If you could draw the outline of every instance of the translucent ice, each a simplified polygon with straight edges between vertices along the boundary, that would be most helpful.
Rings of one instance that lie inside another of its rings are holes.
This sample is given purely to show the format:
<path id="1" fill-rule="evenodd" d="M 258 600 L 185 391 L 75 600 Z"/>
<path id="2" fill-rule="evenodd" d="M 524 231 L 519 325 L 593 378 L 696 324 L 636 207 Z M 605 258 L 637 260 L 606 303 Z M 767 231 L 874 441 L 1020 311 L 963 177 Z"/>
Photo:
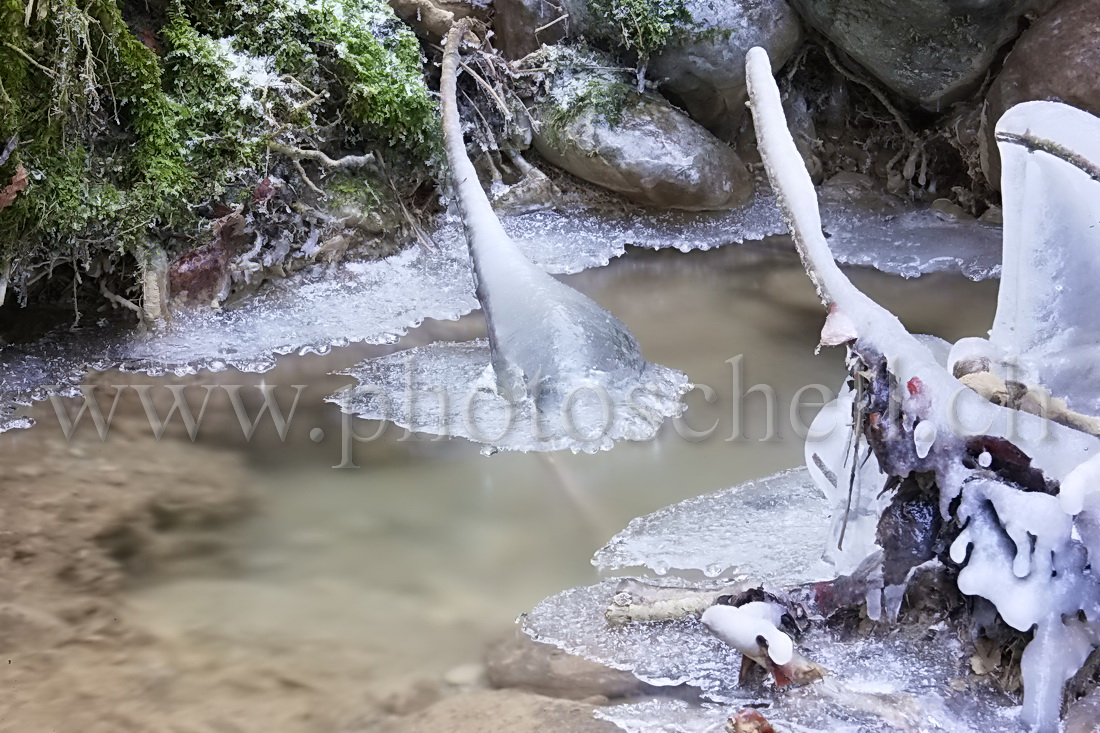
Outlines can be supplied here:
<path id="1" fill-rule="evenodd" d="M 525 254 L 551 273 L 570 273 L 601 265 L 622 254 L 627 246 L 655 249 L 706 250 L 788 232 L 768 187 L 761 186 L 756 197 L 746 207 L 720 212 L 689 212 L 661 211 L 632 206 L 616 209 L 576 206 L 567 209 L 501 216 L 503 227 Z M 1000 229 L 976 222 L 948 222 L 927 207 L 898 201 L 885 210 L 856 207 L 849 202 L 827 202 L 822 207 L 823 228 L 830 236 L 830 245 L 839 263 L 866 266 L 907 277 L 940 271 L 958 271 L 975 280 L 997 276 L 1000 268 Z"/>
<path id="2" fill-rule="evenodd" d="M 576 385 L 640 380 L 650 366 L 641 356 L 639 345 L 625 325 L 586 296 L 560 282 L 532 263 L 510 238 L 490 204 L 466 150 L 456 96 L 460 46 L 468 26 L 458 22 L 448 35 L 441 84 L 444 139 L 448 162 L 474 270 L 476 292 L 487 322 L 490 360 L 499 392 L 511 403 L 534 397 L 538 409 L 563 406 Z"/>
<path id="3" fill-rule="evenodd" d="M 847 383 L 839 391 L 837 399 L 823 407 L 812 423 L 805 446 L 806 467 L 812 479 L 827 498 L 828 512 L 831 517 L 828 539 L 822 547 L 823 557 L 833 568 L 834 575 L 851 574 L 871 554 L 877 549 L 876 532 L 879 517 L 890 499 L 881 494 L 886 478 L 865 441 L 857 441 L 853 431 L 854 393 Z"/>
<path id="4" fill-rule="evenodd" d="M 498 449 L 525 451 L 569 450 L 591 452 L 610 448 L 618 440 L 651 440 L 667 417 L 678 415 L 684 409 L 680 397 L 691 387 L 683 373 L 647 363 L 641 373 L 622 380 L 574 381 L 572 393 L 554 409 L 536 408 L 537 399 L 507 400 L 498 392 L 490 363 L 489 343 L 483 339 L 470 342 L 433 344 L 362 362 L 344 374 L 355 377 L 359 384 L 341 390 L 330 398 L 344 411 L 366 419 L 389 420 L 412 431 L 465 438 Z"/>
<path id="5" fill-rule="evenodd" d="M 700 571 L 712 577 L 733 572 L 747 575 L 757 582 L 776 584 L 794 584 L 834 577 L 832 569 L 820 559 L 829 537 L 829 517 L 832 507 L 805 469 L 796 469 L 684 501 L 631 521 L 626 528 L 595 554 L 592 563 L 602 570 L 645 567 L 661 574 L 672 571 Z"/>

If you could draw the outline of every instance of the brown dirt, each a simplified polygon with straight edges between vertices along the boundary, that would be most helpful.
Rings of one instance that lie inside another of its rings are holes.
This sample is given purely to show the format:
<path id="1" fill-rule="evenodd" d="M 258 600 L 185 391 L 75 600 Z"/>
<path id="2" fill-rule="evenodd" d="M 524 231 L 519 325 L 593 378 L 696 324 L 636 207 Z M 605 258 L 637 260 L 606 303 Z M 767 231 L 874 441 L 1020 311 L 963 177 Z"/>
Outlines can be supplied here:
<path id="1" fill-rule="evenodd" d="M 293 669 L 281 669 L 276 660 L 238 659 L 151 632 L 131 617 L 119 591 L 152 572 L 164 573 L 219 554 L 233 535 L 224 528 L 252 511 L 256 503 L 238 455 L 169 440 L 157 445 L 144 424 L 122 422 L 107 445 L 81 439 L 68 445 L 58 431 L 42 428 L 4 436 L 0 456 L 0 731 L 112 732 L 141 731 L 207 733 L 334 730 L 370 710 L 338 703 L 344 688 L 299 679 Z M 125 459 L 125 471 L 114 459 Z"/>

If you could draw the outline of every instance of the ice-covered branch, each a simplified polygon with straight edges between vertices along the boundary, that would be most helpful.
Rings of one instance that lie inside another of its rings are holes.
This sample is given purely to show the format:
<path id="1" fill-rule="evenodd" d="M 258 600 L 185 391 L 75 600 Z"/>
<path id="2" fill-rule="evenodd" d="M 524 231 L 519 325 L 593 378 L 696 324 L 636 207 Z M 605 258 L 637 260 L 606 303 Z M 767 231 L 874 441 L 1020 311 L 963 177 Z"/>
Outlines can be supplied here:
<path id="1" fill-rule="evenodd" d="M 636 341 L 623 324 L 585 296 L 555 280 L 526 258 L 505 232 L 479 182 L 474 166 L 467 153 L 457 101 L 457 78 L 461 67 L 460 48 L 471 27 L 466 20 L 454 24 L 446 39 L 441 82 L 444 141 L 451 176 L 474 267 L 477 295 L 486 316 L 493 367 L 501 393 L 514 400 L 528 394 L 534 384 L 540 384 L 551 394 L 592 376 L 600 380 L 635 379 L 647 369 Z"/>

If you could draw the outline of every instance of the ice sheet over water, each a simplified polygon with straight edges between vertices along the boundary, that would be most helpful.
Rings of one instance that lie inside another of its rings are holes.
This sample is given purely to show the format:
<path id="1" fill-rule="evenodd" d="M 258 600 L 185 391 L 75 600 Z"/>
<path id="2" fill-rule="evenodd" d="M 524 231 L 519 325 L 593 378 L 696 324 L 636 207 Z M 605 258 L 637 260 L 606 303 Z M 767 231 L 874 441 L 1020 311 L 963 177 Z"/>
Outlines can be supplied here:
<path id="1" fill-rule="evenodd" d="M 620 213 L 596 210 L 545 211 L 502 217 L 505 229 L 526 254 L 552 273 L 570 273 L 601 265 L 622 254 L 626 245 L 655 249 L 703 250 L 784 233 L 788 231 L 770 193 L 764 188 L 748 207 L 722 212 L 684 212 L 626 208 Z M 840 263 L 872 267 L 907 277 L 938 271 L 959 271 L 974 280 L 996 277 L 1000 269 L 1001 229 L 974 221 L 949 221 L 929 207 L 896 203 L 869 208 L 851 200 L 825 202 L 822 212 L 824 227 L 830 238 L 830 245 Z"/>
<path id="2" fill-rule="evenodd" d="M 878 732 L 949 730 L 958 732 L 1011 729 L 1016 712 L 998 707 L 973 689 L 957 694 L 950 683 L 963 675 L 962 651 L 952 631 L 938 628 L 841 639 L 828 630 L 812 630 L 798 642 L 801 652 L 831 672 L 825 681 L 794 689 L 777 689 L 770 686 L 747 689 L 739 687 L 740 654 L 714 636 L 694 615 L 674 621 L 612 625 L 603 617 L 620 581 L 609 580 L 594 586 L 572 589 L 543 601 L 521 620 L 525 631 L 536 639 L 618 669 L 629 670 L 644 681 L 660 686 L 688 685 L 701 691 L 704 700 L 723 705 L 665 700 L 602 709 L 599 714 L 626 730 L 648 733 L 699 733 L 744 706 L 757 706 L 773 722 L 793 730 Z"/>
<path id="3" fill-rule="evenodd" d="M 574 397 L 565 401 L 542 402 L 539 410 L 531 398 L 511 404 L 496 389 L 487 340 L 460 343 L 440 342 L 365 361 L 343 374 L 355 377 L 359 384 L 340 390 L 330 399 L 344 411 L 368 419 L 390 420 L 401 427 L 418 432 L 461 437 L 498 449 L 525 451 L 571 450 L 588 452 L 609 449 L 616 440 L 651 440 L 666 418 L 680 414 L 683 408 L 680 397 L 691 387 L 681 372 L 648 363 L 641 375 L 622 380 L 576 382 Z"/>
<path id="4" fill-rule="evenodd" d="M 627 527 L 594 555 L 593 564 L 603 570 L 637 567 L 649 568 L 660 574 L 677 570 L 698 570 L 711 577 L 735 572 L 747 575 L 755 581 L 772 584 L 793 584 L 836 577 L 821 558 L 829 537 L 831 505 L 805 468 L 799 468 L 684 501 L 631 521 Z"/>
<path id="5" fill-rule="evenodd" d="M 76 332 L 62 331 L 33 344 L 0 346 L 0 432 L 30 425 L 19 408 L 44 397 L 44 385 L 76 382 L 89 366 L 161 373 L 194 373 L 200 369 L 262 371 L 272 368 L 276 356 L 287 353 L 319 351 L 353 342 L 390 343 L 427 318 L 452 320 L 476 308 L 469 259 L 460 226 L 443 220 L 428 245 L 416 245 L 385 260 L 316 265 L 281 282 L 272 283 L 237 309 L 179 313 L 171 324 L 147 333 L 113 328 L 84 328 Z M 786 231 L 772 199 L 766 192 L 744 211 L 697 214 L 632 211 L 618 216 L 592 211 L 541 212 L 503 218 L 503 225 L 526 256 L 550 273 L 567 273 L 605 264 L 631 245 L 653 248 L 706 249 Z M 877 214 L 854 215 L 830 243 L 848 252 L 846 261 L 877 266 L 887 271 L 907 274 L 959 266 L 972 275 L 992 272 L 986 265 L 987 229 L 948 224 L 926 211 L 915 223 L 901 216 L 888 220 Z M 932 258 L 922 266 L 914 259 L 916 250 L 928 252 L 944 243 L 942 226 L 956 232 L 973 231 L 970 246 L 954 249 L 957 260 Z M 868 231 L 888 232 L 876 245 L 877 255 L 861 249 L 858 222 Z"/>
<path id="6" fill-rule="evenodd" d="M 45 396 L 40 386 L 75 380 L 88 367 L 105 369 L 117 366 L 134 372 L 189 374 L 204 369 L 219 371 L 230 367 L 257 373 L 273 368 L 275 356 L 290 353 L 325 353 L 329 348 L 354 342 L 391 343 L 427 318 L 453 320 L 477 307 L 466 248 L 458 239 L 440 238 L 431 249 L 418 245 L 383 260 L 314 266 L 267 288 L 236 309 L 191 311 L 177 314 L 169 324 L 149 332 L 86 328 L 76 332 L 61 331 L 31 345 L 5 346 L 0 351 L 0 405 L 10 412 Z M 0 420 L 0 431 L 30 425 L 24 417 Z"/>

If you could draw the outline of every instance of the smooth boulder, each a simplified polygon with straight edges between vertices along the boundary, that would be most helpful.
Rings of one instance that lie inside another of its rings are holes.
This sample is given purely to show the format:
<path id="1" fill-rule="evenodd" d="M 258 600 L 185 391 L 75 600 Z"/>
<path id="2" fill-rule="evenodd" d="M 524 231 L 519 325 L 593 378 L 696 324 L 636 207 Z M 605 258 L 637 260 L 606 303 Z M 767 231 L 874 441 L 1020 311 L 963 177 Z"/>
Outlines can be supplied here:
<path id="1" fill-rule="evenodd" d="M 606 68 L 610 63 L 568 49 L 555 52 L 547 48 L 549 58 L 534 60 L 557 68 L 548 81 L 550 92 L 533 101 L 530 110 L 535 123 L 534 147 L 545 159 L 584 180 L 616 192 L 636 202 L 656 207 L 689 210 L 724 210 L 747 203 L 753 195 L 753 179 L 734 150 L 659 96 L 639 93 Z"/>
<path id="2" fill-rule="evenodd" d="M 761 46 L 766 49 L 775 70 L 781 68 L 801 44 L 803 35 L 799 19 L 786 0 L 687 0 L 686 7 L 693 20 L 673 42 L 652 58 L 649 68 L 650 77 L 658 81 L 662 92 L 684 109 L 698 122 L 723 139 L 730 140 L 736 135 L 746 108 L 745 56 L 750 47 Z"/>
<path id="3" fill-rule="evenodd" d="M 1018 35 L 1020 16 L 1048 0 L 855 0 L 790 0 L 807 24 L 820 32 L 893 92 L 931 111 L 941 111 L 977 88 L 1002 47 Z"/>
<path id="4" fill-rule="evenodd" d="M 982 114 L 981 135 L 982 170 L 990 184 L 1000 188 L 1000 160 L 993 135 L 996 123 L 1009 108 L 1022 102 L 1040 100 L 1056 100 L 1100 116 L 1100 4 L 1095 0 L 1065 0 L 1041 17 L 1021 36 L 1006 59 L 1003 69 L 990 88 Z"/>

